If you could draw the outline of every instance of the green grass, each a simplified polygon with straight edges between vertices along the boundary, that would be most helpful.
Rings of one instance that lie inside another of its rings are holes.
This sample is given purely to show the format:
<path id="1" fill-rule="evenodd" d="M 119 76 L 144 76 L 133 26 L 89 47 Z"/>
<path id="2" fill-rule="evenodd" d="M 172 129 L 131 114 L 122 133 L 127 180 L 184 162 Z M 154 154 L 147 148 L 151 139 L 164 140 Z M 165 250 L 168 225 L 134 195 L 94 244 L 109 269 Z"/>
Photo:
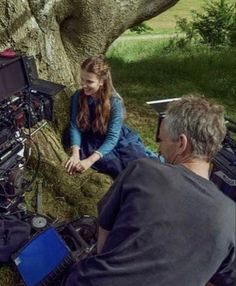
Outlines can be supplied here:
<path id="1" fill-rule="evenodd" d="M 177 17 L 190 19 L 192 14 L 191 11 L 196 10 L 194 11 L 201 12 L 202 12 L 205 5 L 206 0 L 180 0 L 177 4 L 172 7 L 161 14 L 147 21 L 144 22 L 154 30 L 152 31 L 147 32 L 147 34 L 165 34 L 174 33 L 175 31 L 176 25 L 176 21 Z M 235 3 L 235 0 L 228 0 L 228 3 Z M 125 34 L 129 34 L 131 33 L 127 31 Z"/>
<path id="2" fill-rule="evenodd" d="M 220 49 L 216 50 L 202 49 L 189 52 L 177 51 L 169 53 L 165 52 L 164 48 L 167 44 L 166 40 L 149 40 L 135 41 L 119 40 L 112 45 L 108 51 L 107 55 L 112 68 L 114 83 L 117 89 L 124 98 L 127 109 L 127 122 L 141 134 L 146 144 L 152 148 L 155 148 L 154 138 L 156 115 L 145 102 L 164 98 L 179 97 L 186 94 L 199 92 L 209 98 L 213 98 L 218 102 L 224 105 L 228 114 L 234 119 L 236 119 L 236 83 L 235 79 L 236 57 L 236 49 Z"/>
<path id="3" fill-rule="evenodd" d="M 202 5 L 204 4 L 204 0 L 180 0 L 177 4 L 161 14 L 145 22 L 148 26 L 149 26 L 157 33 L 167 33 L 174 32 L 176 24 L 176 17 L 187 18 L 188 20 L 191 16 L 191 11 L 194 10 L 198 11 L 202 11 Z"/>

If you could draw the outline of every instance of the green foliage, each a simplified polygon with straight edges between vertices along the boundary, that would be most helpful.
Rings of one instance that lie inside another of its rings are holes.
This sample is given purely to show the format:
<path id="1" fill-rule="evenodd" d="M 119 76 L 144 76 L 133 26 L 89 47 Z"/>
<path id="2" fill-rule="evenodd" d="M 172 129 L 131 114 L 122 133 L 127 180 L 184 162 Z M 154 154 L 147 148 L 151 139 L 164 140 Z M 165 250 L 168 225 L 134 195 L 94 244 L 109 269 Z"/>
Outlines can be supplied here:
<path id="1" fill-rule="evenodd" d="M 169 47 L 187 48 L 189 44 L 202 44 L 212 46 L 220 46 L 235 45 L 236 15 L 236 5 L 228 3 L 228 1 L 224 0 L 216 0 L 214 1 L 206 1 L 203 8 L 203 12 L 192 11 L 192 19 L 188 21 L 186 18 L 178 18 L 177 22 L 176 22 L 178 34 L 176 38 L 171 40 Z"/>
<path id="2" fill-rule="evenodd" d="M 135 33 L 137 34 L 141 34 L 146 33 L 154 30 L 151 27 L 145 23 L 141 23 L 129 29 L 130 31 Z"/>
<path id="3" fill-rule="evenodd" d="M 209 44 L 213 46 L 229 44 L 230 42 L 229 34 L 232 28 L 235 11 L 236 6 L 230 4 L 225 0 L 219 0 L 221 1 L 206 2 L 205 13 L 201 14 L 194 11 L 194 16 L 192 26 L 193 30 L 200 35 L 203 44 Z"/>
<path id="4" fill-rule="evenodd" d="M 230 42 L 232 46 L 236 47 L 236 13 L 234 13 L 233 22 L 230 30 L 229 35 Z"/>

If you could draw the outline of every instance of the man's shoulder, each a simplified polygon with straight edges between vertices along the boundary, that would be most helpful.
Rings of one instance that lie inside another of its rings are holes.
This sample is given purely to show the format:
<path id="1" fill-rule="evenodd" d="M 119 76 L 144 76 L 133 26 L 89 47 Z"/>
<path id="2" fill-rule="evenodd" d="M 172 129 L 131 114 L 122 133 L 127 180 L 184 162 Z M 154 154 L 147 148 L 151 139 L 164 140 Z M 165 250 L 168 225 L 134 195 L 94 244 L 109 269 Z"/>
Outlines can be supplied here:
<path id="1" fill-rule="evenodd" d="M 148 179 L 155 181 L 162 181 L 167 180 L 168 182 L 168 178 L 175 172 L 173 166 L 168 164 L 164 164 L 159 161 L 158 159 L 146 158 L 140 158 L 130 163 L 129 164 L 126 170 L 127 170 L 126 179 L 142 181 Z"/>
<path id="2" fill-rule="evenodd" d="M 222 217 L 226 218 L 224 220 L 223 218 L 222 224 L 229 227 L 229 225 L 231 225 L 230 228 L 232 231 L 234 228 L 234 233 L 235 235 L 236 221 L 236 215 L 235 217 L 236 211 L 236 205 L 234 201 L 227 196 L 221 191 L 217 188 L 217 191 L 213 193 L 215 201 L 218 203 L 218 213 L 222 212 Z M 224 223 L 227 221 L 227 224 Z"/>
<path id="3" fill-rule="evenodd" d="M 130 163 L 130 166 L 133 166 L 134 169 L 136 166 L 136 169 L 140 168 L 146 171 L 155 170 L 163 171 L 167 172 L 168 170 L 173 171 L 173 166 L 169 164 L 165 164 L 159 161 L 158 158 L 140 158 Z"/>

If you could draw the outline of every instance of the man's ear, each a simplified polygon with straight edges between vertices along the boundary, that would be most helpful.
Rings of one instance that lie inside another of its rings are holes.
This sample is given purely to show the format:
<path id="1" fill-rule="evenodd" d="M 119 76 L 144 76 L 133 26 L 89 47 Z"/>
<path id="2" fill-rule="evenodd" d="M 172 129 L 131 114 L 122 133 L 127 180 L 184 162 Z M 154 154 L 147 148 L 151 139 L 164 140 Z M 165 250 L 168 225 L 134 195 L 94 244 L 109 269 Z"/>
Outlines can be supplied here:
<path id="1" fill-rule="evenodd" d="M 186 135 L 185 134 L 181 134 L 179 137 L 178 143 L 178 147 L 179 155 L 180 155 L 187 151 L 188 143 L 188 139 Z"/>

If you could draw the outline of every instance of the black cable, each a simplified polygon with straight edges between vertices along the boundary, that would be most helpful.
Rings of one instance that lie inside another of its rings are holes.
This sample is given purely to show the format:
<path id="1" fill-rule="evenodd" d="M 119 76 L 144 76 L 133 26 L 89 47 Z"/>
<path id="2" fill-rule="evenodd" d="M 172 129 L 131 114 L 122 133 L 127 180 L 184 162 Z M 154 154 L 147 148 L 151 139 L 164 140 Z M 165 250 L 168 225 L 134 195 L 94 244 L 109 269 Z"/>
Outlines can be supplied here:
<path id="1" fill-rule="evenodd" d="M 29 89 L 26 90 L 26 94 L 28 101 L 28 122 L 29 136 L 31 139 L 31 91 L 30 93 Z"/>
<path id="2" fill-rule="evenodd" d="M 36 166 L 34 175 L 32 177 L 31 182 L 27 185 L 26 186 L 25 190 L 29 189 L 31 187 L 37 176 L 39 171 L 41 159 L 39 147 L 37 143 L 31 138 L 30 137 L 31 143 L 32 141 L 35 146 L 37 151 L 37 164 Z"/>

